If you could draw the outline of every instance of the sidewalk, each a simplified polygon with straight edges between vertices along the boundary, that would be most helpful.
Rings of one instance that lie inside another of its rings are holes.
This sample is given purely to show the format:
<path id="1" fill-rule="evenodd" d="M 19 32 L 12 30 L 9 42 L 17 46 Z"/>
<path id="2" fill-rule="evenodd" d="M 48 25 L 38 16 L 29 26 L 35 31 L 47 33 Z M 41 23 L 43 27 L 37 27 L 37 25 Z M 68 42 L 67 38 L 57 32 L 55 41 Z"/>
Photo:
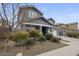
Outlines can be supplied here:
<path id="1" fill-rule="evenodd" d="M 54 50 L 46 52 L 47 53 L 43 53 L 41 54 L 36 56 L 77 56 L 75 55 L 79 54 L 79 39 L 72 38 L 62 37 L 60 38 L 64 38 L 63 39 L 71 42 L 67 43 L 70 45 L 68 46 Z"/>

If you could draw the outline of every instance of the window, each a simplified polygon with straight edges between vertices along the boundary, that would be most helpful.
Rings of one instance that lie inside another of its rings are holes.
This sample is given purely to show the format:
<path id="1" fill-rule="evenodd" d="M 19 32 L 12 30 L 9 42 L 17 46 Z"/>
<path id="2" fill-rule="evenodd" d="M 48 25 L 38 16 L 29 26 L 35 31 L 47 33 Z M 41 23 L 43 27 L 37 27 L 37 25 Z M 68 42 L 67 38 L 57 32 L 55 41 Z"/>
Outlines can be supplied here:
<path id="1" fill-rule="evenodd" d="M 36 13 L 34 11 L 32 14 L 32 17 L 35 17 L 36 15 Z"/>
<path id="2" fill-rule="evenodd" d="M 29 17 L 31 17 L 31 18 L 36 16 L 36 13 L 31 11 L 29 11 Z"/>
<path id="3" fill-rule="evenodd" d="M 33 12 L 29 11 L 29 17 L 31 17 L 31 13 Z"/>

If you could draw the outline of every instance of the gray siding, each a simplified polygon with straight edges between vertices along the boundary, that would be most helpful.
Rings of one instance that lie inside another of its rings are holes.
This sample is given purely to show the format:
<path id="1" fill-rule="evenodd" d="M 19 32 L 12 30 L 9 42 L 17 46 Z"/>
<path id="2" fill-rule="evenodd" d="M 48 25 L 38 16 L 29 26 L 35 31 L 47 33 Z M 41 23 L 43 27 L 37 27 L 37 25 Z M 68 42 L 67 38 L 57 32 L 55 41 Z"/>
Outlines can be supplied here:
<path id="1" fill-rule="evenodd" d="M 31 23 L 40 24 L 47 25 L 51 25 L 45 21 L 43 20 L 45 19 L 36 19 L 38 20 L 33 20 L 29 22 Z"/>
<path id="2" fill-rule="evenodd" d="M 40 15 L 39 12 L 35 11 L 37 10 L 31 9 L 23 9 L 21 11 L 20 9 L 20 14 L 19 18 L 20 16 L 20 20 L 26 21 L 32 19 L 42 17 L 41 13 Z M 29 18 L 29 11 L 31 11 L 37 14 L 36 15 L 36 16 L 31 18 L 30 16 Z"/>

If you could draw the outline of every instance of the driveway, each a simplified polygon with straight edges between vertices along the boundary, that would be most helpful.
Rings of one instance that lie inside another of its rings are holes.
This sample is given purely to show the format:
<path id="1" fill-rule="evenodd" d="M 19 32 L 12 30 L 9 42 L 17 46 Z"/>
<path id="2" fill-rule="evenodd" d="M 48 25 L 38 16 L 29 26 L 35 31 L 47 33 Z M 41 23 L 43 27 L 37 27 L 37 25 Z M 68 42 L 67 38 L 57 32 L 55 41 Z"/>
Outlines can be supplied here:
<path id="1" fill-rule="evenodd" d="M 69 45 L 55 50 L 49 51 L 45 53 L 43 53 L 39 55 L 36 56 L 77 56 L 75 55 L 79 54 L 79 39 L 74 38 L 64 37 L 61 36 L 61 38 L 64 40 L 60 42 L 63 42 L 61 43 L 69 44 Z"/>

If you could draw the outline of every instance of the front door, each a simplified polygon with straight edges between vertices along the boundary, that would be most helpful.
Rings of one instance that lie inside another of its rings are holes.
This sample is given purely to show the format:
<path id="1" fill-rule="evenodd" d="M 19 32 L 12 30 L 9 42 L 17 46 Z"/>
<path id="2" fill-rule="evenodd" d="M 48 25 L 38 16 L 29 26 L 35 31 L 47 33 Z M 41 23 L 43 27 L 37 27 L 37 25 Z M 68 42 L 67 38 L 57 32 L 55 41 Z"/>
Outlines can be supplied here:
<path id="1" fill-rule="evenodd" d="M 44 36 L 47 32 L 47 28 L 46 27 L 42 27 L 42 32 Z"/>

